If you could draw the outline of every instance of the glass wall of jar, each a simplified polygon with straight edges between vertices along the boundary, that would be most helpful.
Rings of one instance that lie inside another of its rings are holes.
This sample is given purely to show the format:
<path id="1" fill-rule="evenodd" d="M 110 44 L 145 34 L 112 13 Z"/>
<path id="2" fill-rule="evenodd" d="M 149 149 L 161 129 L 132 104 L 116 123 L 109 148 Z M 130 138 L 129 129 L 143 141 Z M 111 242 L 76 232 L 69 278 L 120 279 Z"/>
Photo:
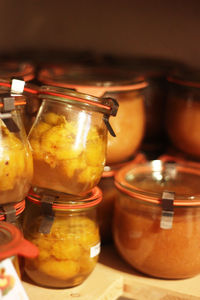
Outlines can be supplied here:
<path id="1" fill-rule="evenodd" d="M 100 239 L 99 230 L 96 213 L 96 207 L 102 199 L 101 189 L 95 187 L 91 192 L 84 197 L 74 197 L 74 196 L 43 189 L 35 188 L 30 192 L 27 198 L 28 202 L 23 225 L 25 237 L 39 247 L 39 257 L 33 260 L 25 260 L 25 271 L 30 278 L 39 285 L 48 287 L 61 288 L 76 286 L 83 282 L 93 270 L 97 262 L 100 250 Z"/>
<path id="2" fill-rule="evenodd" d="M 113 230 L 115 245 L 120 254 L 131 266 L 140 271 L 151 276 L 170 279 L 178 279 L 190 277 L 200 273 L 200 255 L 199 251 L 200 245 L 200 187 L 199 183 L 200 177 L 200 169 L 192 167 L 188 165 L 172 163 L 164 163 L 158 159 L 144 164 L 130 165 L 123 168 L 115 175 L 115 183 L 119 191 L 118 199 L 115 203 Z"/>
<path id="3" fill-rule="evenodd" d="M 105 163 L 107 139 L 107 128 L 113 134 L 112 128 L 109 122 L 110 115 L 116 116 L 118 106 L 117 102 L 110 98 L 98 98 L 66 89 L 45 86 L 41 88 L 39 97 L 43 100 L 38 114 L 28 137 L 33 150 L 34 174 L 32 182 L 32 186 L 37 186 L 75 195 L 84 194 L 95 186 L 99 181 L 101 177 Z"/>
<path id="4" fill-rule="evenodd" d="M 169 85 L 169 90 L 167 102 L 166 119 L 166 128 L 170 139 L 173 145 L 179 150 L 191 157 L 195 159 L 200 159 L 200 137 L 199 139 L 200 123 L 200 72 L 196 70 L 189 69 L 185 69 L 171 75 L 168 79 Z"/>
<path id="5" fill-rule="evenodd" d="M 101 242 L 105 244 L 107 243 L 111 243 L 112 241 L 112 223 L 114 208 L 114 203 L 117 196 L 117 190 L 114 184 L 114 176 L 116 172 L 126 164 L 131 162 L 135 164 L 144 162 L 146 159 L 145 160 L 145 155 L 142 153 L 137 153 L 136 156 L 129 161 L 121 164 L 117 164 L 109 166 L 105 166 L 104 169 L 101 179 L 98 185 L 102 191 L 102 200 L 98 207 L 97 208 L 98 218 L 100 230 Z"/>
<path id="6" fill-rule="evenodd" d="M 32 155 L 29 143 L 28 143 L 19 108 L 21 105 L 25 105 L 25 98 L 22 96 L 14 96 L 10 94 L 0 94 L 0 110 L 1 114 L 0 119 L 0 205 L 12 202 L 18 202 L 23 200 L 30 187 L 30 183 L 33 175 L 33 164 Z"/>
<path id="7" fill-rule="evenodd" d="M 17 227 L 10 223 L 0 221 L 0 268 L 1 270 L 1 264 L 5 259 L 10 260 L 13 264 L 20 279 L 21 277 L 21 272 L 20 265 L 18 259 L 20 257 L 25 257 L 34 258 L 38 256 L 39 252 L 37 247 L 32 243 L 25 239 L 24 238 L 22 233 Z M 1 282 L 1 290 L 3 290 L 2 284 L 4 283 L 5 285 L 5 289 L 8 288 L 9 283 L 11 285 L 10 288 L 12 288 L 13 283 L 8 276 L 8 274 L 3 273 L 0 271 L 0 278 L 5 280 Z"/>
<path id="8" fill-rule="evenodd" d="M 110 121 L 113 128 L 116 134 L 116 139 L 109 135 L 108 138 L 106 164 L 108 165 L 125 161 L 135 154 L 141 144 L 145 130 L 146 118 L 144 104 L 144 91 L 148 84 L 142 77 L 127 71 L 123 72 L 118 68 L 77 66 L 58 67 L 56 66 L 41 70 L 39 77 L 40 81 L 46 84 L 51 84 L 57 86 L 71 88 L 77 91 L 100 97 L 112 97 L 119 102 L 119 108 L 117 116 Z"/>
<path id="9" fill-rule="evenodd" d="M 26 101 L 24 105 L 20 105 L 19 109 L 21 113 L 22 122 L 23 122 L 27 135 L 35 119 L 37 113 L 41 104 L 41 99 L 39 99 L 38 94 L 39 87 L 33 84 L 24 82 L 24 81 L 19 80 L 15 79 L 6 79 L 0 78 L 0 93 L 10 93 L 16 95 L 23 95 L 26 99 Z"/>
<path id="10" fill-rule="evenodd" d="M 25 200 L 22 200 L 22 201 L 15 203 L 10 203 L 2 205 L 0 205 L 0 221 L 5 221 L 10 223 L 14 225 L 20 229 L 21 231 L 22 229 L 22 223 L 23 213 L 25 209 Z"/>

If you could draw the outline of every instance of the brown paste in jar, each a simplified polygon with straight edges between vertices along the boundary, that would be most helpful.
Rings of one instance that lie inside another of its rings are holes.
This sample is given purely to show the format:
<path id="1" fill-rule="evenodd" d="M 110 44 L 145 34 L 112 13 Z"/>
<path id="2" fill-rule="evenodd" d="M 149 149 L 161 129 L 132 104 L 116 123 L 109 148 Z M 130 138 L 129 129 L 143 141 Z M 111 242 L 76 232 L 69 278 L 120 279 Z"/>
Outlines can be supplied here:
<path id="1" fill-rule="evenodd" d="M 110 123 L 117 137 L 114 137 L 108 134 L 107 156 L 106 161 L 107 165 L 118 163 L 125 161 L 135 154 L 141 143 L 144 135 L 145 129 L 145 125 L 146 119 L 144 105 L 144 97 L 140 93 L 135 91 L 125 92 L 109 94 L 118 101 L 119 105 L 119 109 L 115 118 L 110 118 Z"/>
<path id="2" fill-rule="evenodd" d="M 139 199 L 136 192 L 134 197 L 122 192 L 118 192 L 117 201 L 115 201 L 115 207 L 113 225 L 113 236 L 116 247 L 120 254 L 131 266 L 140 271 L 151 276 L 169 279 L 178 279 L 191 277 L 200 273 L 200 206 L 174 206 L 173 224 L 171 229 L 160 229 L 160 223 L 162 212 L 161 204 L 153 203 Z M 175 181 L 170 180 L 165 182 L 161 181 L 150 180 L 147 173 L 146 182 L 143 175 L 141 178 L 143 178 L 138 186 L 145 192 L 161 192 L 165 190 L 174 191 L 176 200 L 176 195 L 185 195 L 187 198 L 195 193 L 200 194 L 198 191 L 198 176 L 191 174 L 187 174 L 187 181 L 184 172 L 179 174 L 178 173 Z"/>
<path id="3" fill-rule="evenodd" d="M 195 158 L 200 158 L 200 140 L 199 136 L 200 128 L 200 102 L 188 99 L 182 99 L 173 97 L 173 98 L 168 99 L 168 108 L 166 116 L 166 126 L 168 134 L 172 142 L 178 149 L 191 156 Z"/>

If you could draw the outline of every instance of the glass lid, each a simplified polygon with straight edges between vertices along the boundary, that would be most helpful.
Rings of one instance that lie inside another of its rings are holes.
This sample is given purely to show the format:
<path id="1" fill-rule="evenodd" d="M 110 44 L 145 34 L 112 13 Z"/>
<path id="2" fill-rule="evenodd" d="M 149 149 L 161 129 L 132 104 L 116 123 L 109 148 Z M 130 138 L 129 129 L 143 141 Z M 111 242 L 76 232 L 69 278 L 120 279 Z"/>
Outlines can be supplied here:
<path id="1" fill-rule="evenodd" d="M 25 81 L 29 81 L 33 79 L 34 77 L 35 70 L 34 66 L 30 63 L 28 62 L 20 62 L 16 61 L 12 60 L 14 61 L 0 61 L 0 78 L 8 79 L 12 79 L 13 77 L 22 79 Z"/>
<path id="2" fill-rule="evenodd" d="M 168 81 L 175 84 L 183 86 L 191 87 L 196 88 L 200 88 L 200 69 L 195 68 L 183 67 L 185 68 L 181 68 L 177 69 L 168 76 Z"/>
<path id="3" fill-rule="evenodd" d="M 180 206 L 184 205 L 187 206 L 196 205 L 200 205 L 200 169 L 192 167 L 188 165 L 173 163 L 166 163 L 159 160 L 155 160 L 150 162 L 136 165 L 130 164 L 123 168 L 119 170 L 115 176 L 115 183 L 118 188 L 131 196 L 136 197 L 149 202 L 155 203 L 159 203 L 163 192 L 166 191 L 174 192 L 176 196 L 175 197 L 174 205 Z"/>
<path id="4" fill-rule="evenodd" d="M 106 87 L 123 85 L 136 84 L 140 83 L 144 81 L 144 77 L 139 75 L 135 72 L 127 71 L 123 71 L 116 67 L 94 66 L 61 66 L 55 65 L 40 71 L 39 78 L 40 81 L 45 83 L 54 82 L 54 86 L 59 83 L 63 85 L 67 84 L 86 85 L 92 86 L 91 85 L 102 87 L 102 86 Z"/>
<path id="5" fill-rule="evenodd" d="M 38 248 L 33 244 L 24 238 L 20 230 L 16 227 L 10 223 L 4 221 L 0 221 L 0 260 L 10 257 L 14 255 L 21 255 L 27 257 L 32 257 L 32 258 L 37 256 L 39 252 Z"/>

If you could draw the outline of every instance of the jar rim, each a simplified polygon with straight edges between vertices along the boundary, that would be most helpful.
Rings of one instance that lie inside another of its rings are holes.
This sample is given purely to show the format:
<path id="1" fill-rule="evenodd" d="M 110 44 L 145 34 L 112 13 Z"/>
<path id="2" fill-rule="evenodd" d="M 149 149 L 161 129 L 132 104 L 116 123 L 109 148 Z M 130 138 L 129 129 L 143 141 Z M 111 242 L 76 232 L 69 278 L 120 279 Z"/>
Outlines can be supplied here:
<path id="1" fill-rule="evenodd" d="M 103 175 L 102 173 L 102 178 L 114 177 L 117 171 L 121 168 L 131 163 L 135 164 L 145 162 L 146 160 L 146 159 L 145 155 L 141 152 L 140 152 L 135 155 L 135 156 L 124 162 L 115 164 L 113 165 L 107 166 L 107 164 L 104 168 Z"/>
<path id="2" fill-rule="evenodd" d="M 28 94 L 26 95 L 33 94 L 38 94 L 38 89 L 40 89 L 36 85 L 25 82 L 24 91 L 22 94 Z M 5 88 L 9 88 L 5 91 L 9 92 L 12 84 L 12 80 L 10 79 L 6 79 L 0 78 L 0 87 Z"/>
<path id="3" fill-rule="evenodd" d="M 21 78 L 26 82 L 31 80 L 34 79 L 35 75 L 35 68 L 33 64 L 29 62 L 23 61 L 25 62 L 22 62 L 14 60 L 9 60 L 11 61 L 1 61 L 0 64 L 0 77 L 7 79 L 10 79 L 14 77 Z"/>
<path id="4" fill-rule="evenodd" d="M 119 106 L 116 100 L 113 99 L 109 97 L 109 98 L 96 97 L 91 95 L 86 94 L 69 89 L 61 87 L 58 87 L 45 85 L 40 87 L 39 92 L 39 98 L 45 99 L 49 99 L 55 101 L 59 101 L 63 103 L 74 104 L 82 105 L 84 107 L 91 109 L 95 109 L 99 112 L 106 114 L 115 116 L 117 114 L 118 106 Z"/>
<path id="5" fill-rule="evenodd" d="M 33 189 L 32 187 L 27 196 L 27 199 L 37 205 L 41 205 L 42 201 L 42 196 L 45 195 L 51 196 L 55 197 L 56 200 L 53 202 L 52 206 L 53 210 L 65 211 L 72 210 L 90 208 L 95 206 L 99 204 L 102 200 L 102 193 L 101 189 L 97 186 L 95 186 L 87 195 L 79 197 L 64 193 L 46 189 L 42 189 L 35 187 L 36 191 L 36 193 Z"/>
<path id="6" fill-rule="evenodd" d="M 148 86 L 148 83 L 143 76 L 135 72 L 131 71 L 128 72 L 120 69 L 113 66 L 88 66 L 78 65 L 72 66 L 66 65 L 64 66 L 52 65 L 42 69 L 39 73 L 39 79 L 41 82 L 55 86 L 75 88 L 79 91 L 82 89 L 88 88 L 88 90 L 94 88 L 109 92 L 110 91 L 116 91 L 131 90 L 142 89 Z"/>
<path id="7" fill-rule="evenodd" d="M 22 201 L 15 203 L 11 203 L 5 204 L 10 206 L 10 209 L 14 209 L 12 210 L 15 211 L 15 215 L 17 216 L 21 214 L 25 209 L 25 200 L 22 200 Z M 4 220 L 6 219 L 6 215 L 9 213 L 4 210 L 4 205 L 1 205 L 0 208 L 0 221 Z"/>
<path id="8" fill-rule="evenodd" d="M 118 189 L 128 195 L 134 198 L 135 197 L 146 202 L 154 204 L 161 204 L 162 197 L 162 193 L 149 191 L 134 185 L 130 183 L 126 178 L 131 175 L 131 173 L 135 168 L 135 171 L 141 170 L 144 172 L 151 169 L 152 163 L 157 162 L 159 163 L 161 167 L 164 166 L 169 165 L 169 163 L 166 163 L 160 160 L 155 160 L 149 162 L 136 165 L 132 163 L 129 164 L 118 171 L 115 176 L 115 184 Z M 200 194 L 193 194 L 189 196 L 181 194 L 176 194 L 176 197 L 174 201 L 174 206 L 200 206 Z M 189 175 L 191 173 L 200 176 L 200 169 L 189 166 L 182 163 L 174 163 L 175 168 L 180 172 L 186 171 Z"/>

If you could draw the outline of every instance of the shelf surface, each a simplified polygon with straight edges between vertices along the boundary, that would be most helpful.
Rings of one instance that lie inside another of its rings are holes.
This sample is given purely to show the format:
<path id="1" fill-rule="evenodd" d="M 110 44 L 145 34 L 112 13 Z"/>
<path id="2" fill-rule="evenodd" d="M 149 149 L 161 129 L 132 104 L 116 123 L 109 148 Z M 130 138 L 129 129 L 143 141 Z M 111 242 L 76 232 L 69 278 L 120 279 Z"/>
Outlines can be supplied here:
<path id="1" fill-rule="evenodd" d="M 76 287 L 68 289 L 50 289 L 39 287 L 29 282 L 22 282 L 30 299 L 31 300 L 40 299 L 49 300 L 49 298 L 62 300 L 66 299 L 89 300 L 113 300 L 118 299 L 153 300 L 200 300 L 200 275 L 188 279 L 178 280 L 165 280 L 148 277 L 134 270 L 134 269 L 121 259 L 113 245 L 103 246 L 98 264 L 92 273 L 84 283 Z"/>

